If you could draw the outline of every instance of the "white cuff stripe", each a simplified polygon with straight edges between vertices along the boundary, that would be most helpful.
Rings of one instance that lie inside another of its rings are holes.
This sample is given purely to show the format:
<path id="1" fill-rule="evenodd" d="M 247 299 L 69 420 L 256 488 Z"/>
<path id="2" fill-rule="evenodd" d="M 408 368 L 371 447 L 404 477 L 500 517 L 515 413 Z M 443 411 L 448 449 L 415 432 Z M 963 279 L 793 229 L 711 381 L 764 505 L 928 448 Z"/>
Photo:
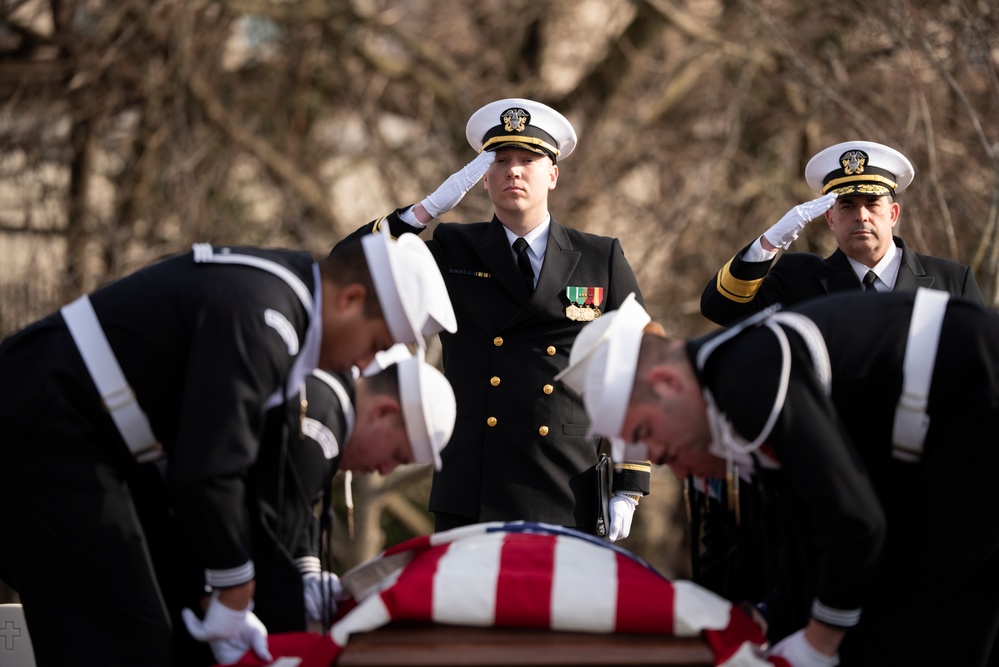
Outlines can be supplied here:
<path id="1" fill-rule="evenodd" d="M 296 558 L 294 561 L 295 566 L 300 573 L 304 574 L 312 572 L 321 572 L 321 564 L 318 557 L 310 556 Z"/>
<path id="2" fill-rule="evenodd" d="M 814 600 L 811 611 L 811 615 L 817 620 L 838 627 L 852 627 L 858 624 L 861 616 L 861 608 L 847 610 L 832 608 L 824 605 L 818 600 Z"/>
<path id="3" fill-rule="evenodd" d="M 205 569 L 205 580 L 208 585 L 214 588 L 237 586 L 249 582 L 255 578 L 255 571 L 253 561 L 251 560 L 236 568 L 221 570 L 217 570 Z"/>

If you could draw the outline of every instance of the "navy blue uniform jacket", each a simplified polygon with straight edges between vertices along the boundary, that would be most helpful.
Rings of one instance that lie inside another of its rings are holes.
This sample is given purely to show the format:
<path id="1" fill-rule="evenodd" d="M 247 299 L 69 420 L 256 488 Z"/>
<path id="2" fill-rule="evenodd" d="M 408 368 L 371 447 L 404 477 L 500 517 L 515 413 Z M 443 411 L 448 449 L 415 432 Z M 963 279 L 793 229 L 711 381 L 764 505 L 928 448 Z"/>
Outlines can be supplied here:
<path id="1" fill-rule="evenodd" d="M 826 259 L 815 253 L 793 252 L 781 254 L 774 261 L 756 262 L 742 262 L 743 247 L 711 280 L 702 291 L 701 313 L 716 324 L 727 325 L 777 303 L 789 306 L 816 297 L 838 292 L 861 289 L 861 285 L 845 254 L 839 248 Z M 893 291 L 915 291 L 919 286 L 946 291 L 956 296 L 984 305 L 984 301 L 971 268 L 944 258 L 914 253 L 900 237 L 894 236 L 895 245 L 902 249 L 901 264 Z"/>
<path id="2" fill-rule="evenodd" d="M 584 323 L 567 318 L 567 286 L 605 288 L 601 311 L 615 310 L 631 291 L 642 301 L 637 281 L 617 239 L 581 232 L 551 221 L 545 259 L 534 293 L 528 297 L 502 224 L 495 217 L 490 222 L 438 224 L 427 243 L 441 270 L 458 320 L 456 334 L 441 333 L 444 372 L 456 395 L 457 415 L 454 434 L 442 454 L 442 470 L 434 475 L 429 509 L 482 521 L 534 520 L 592 531 L 597 510 L 595 469 L 600 439 L 586 436 L 588 421 L 581 400 L 553 377 L 567 366 L 571 345 Z M 360 229 L 344 241 L 369 232 L 387 221 L 394 236 L 415 230 L 392 214 Z M 633 473 L 615 474 L 615 487 L 648 488 L 648 467 L 637 475 L 645 481 L 622 481 Z"/>

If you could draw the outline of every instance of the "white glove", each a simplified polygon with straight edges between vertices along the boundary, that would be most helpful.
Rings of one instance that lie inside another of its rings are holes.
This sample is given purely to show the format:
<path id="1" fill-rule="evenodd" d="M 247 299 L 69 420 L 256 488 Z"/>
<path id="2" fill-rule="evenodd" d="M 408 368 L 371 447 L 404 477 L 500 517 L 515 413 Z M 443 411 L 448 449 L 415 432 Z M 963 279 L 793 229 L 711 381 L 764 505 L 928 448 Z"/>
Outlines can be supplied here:
<path id="1" fill-rule="evenodd" d="M 495 158 L 495 151 L 483 151 L 463 168 L 450 176 L 432 193 L 420 202 L 428 213 L 435 218 L 455 207 L 469 190 L 481 179 Z"/>
<path id="2" fill-rule="evenodd" d="M 338 576 L 330 571 L 304 573 L 303 578 L 304 604 L 308 619 L 315 622 L 324 622 L 332 620 L 336 613 L 342 594 L 343 588 Z"/>
<path id="3" fill-rule="evenodd" d="M 778 642 L 768 653 L 766 657 L 783 657 L 793 667 L 836 667 L 839 663 L 838 655 L 828 656 L 817 651 L 807 640 L 804 635 L 804 628 Z"/>
<path id="4" fill-rule="evenodd" d="M 616 493 L 609 502 L 610 525 L 608 533 L 608 538 L 613 542 L 625 538 L 629 536 L 634 513 L 638 503 L 635 499 L 622 493 Z"/>
<path id="5" fill-rule="evenodd" d="M 797 237 L 807 224 L 830 209 L 838 195 L 834 193 L 828 193 L 818 198 L 798 205 L 789 211 L 776 223 L 762 235 L 774 246 L 786 249 Z"/>
<path id="6" fill-rule="evenodd" d="M 182 617 L 190 635 L 199 641 L 208 642 L 218 663 L 227 665 L 237 663 L 248 650 L 252 649 L 259 658 L 267 662 L 273 661 L 268 648 L 268 636 L 266 628 L 250 609 L 236 610 L 228 608 L 218 600 L 218 591 L 214 591 L 203 620 L 201 620 L 188 608 L 182 609 Z"/>

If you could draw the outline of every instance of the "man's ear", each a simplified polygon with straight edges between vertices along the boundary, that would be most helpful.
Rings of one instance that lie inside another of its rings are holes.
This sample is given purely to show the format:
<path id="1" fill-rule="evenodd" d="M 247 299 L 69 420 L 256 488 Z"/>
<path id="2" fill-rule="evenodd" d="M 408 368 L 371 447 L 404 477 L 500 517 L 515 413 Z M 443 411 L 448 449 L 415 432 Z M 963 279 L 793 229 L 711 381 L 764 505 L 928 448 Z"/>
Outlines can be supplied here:
<path id="1" fill-rule="evenodd" d="M 661 364 L 653 367 L 646 373 L 646 378 L 653 392 L 658 396 L 665 399 L 670 398 L 680 393 L 684 388 L 684 380 L 673 366 L 666 364 Z"/>
<path id="2" fill-rule="evenodd" d="M 364 285 L 357 283 L 350 283 L 339 288 L 336 297 L 336 303 L 339 310 L 344 311 L 357 304 L 363 305 L 367 296 L 367 290 Z"/>
<path id="3" fill-rule="evenodd" d="M 400 402 L 394 398 L 390 396 L 382 394 L 377 396 L 371 411 L 371 415 L 376 419 L 387 417 L 392 417 L 397 416 L 401 418 L 402 410 Z"/>

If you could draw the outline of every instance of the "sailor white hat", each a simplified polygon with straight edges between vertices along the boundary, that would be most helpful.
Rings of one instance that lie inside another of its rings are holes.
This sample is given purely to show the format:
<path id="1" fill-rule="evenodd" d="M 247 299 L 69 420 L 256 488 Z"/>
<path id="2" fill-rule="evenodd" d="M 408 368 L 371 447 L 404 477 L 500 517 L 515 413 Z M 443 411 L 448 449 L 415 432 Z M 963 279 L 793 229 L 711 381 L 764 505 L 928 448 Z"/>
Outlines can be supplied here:
<path id="1" fill-rule="evenodd" d="M 432 254 L 423 241 L 414 234 L 404 234 L 397 240 L 392 238 L 387 225 L 382 225 L 381 230 L 362 238 L 364 252 L 383 315 L 395 343 L 417 343 L 423 350 L 426 345 L 424 337 L 441 331 L 456 332 L 457 322 L 443 278 Z"/>
<path id="2" fill-rule="evenodd" d="M 485 150 L 492 151 L 508 146 L 514 146 L 546 155 L 556 162 L 563 160 L 573 151 L 577 142 L 577 136 L 571 124 L 563 115 L 545 104 L 522 98 L 507 98 L 490 103 L 477 110 L 470 118 L 466 126 L 466 137 L 470 145 L 478 152 Z"/>
<path id="3" fill-rule="evenodd" d="M 632 392 L 644 328 L 651 321 L 651 317 L 631 292 L 618 308 L 585 325 L 576 338 L 571 348 L 569 366 L 555 377 L 582 397 L 590 422 L 588 433 L 613 438 L 620 434 Z"/>
<path id="4" fill-rule="evenodd" d="M 441 372 L 425 361 L 422 351 L 414 355 L 405 345 L 397 344 L 387 350 L 377 353 L 373 362 L 364 371 L 364 376 L 370 376 L 395 364 L 397 368 L 400 400 L 405 427 L 412 450 L 414 463 L 432 463 L 438 471 L 441 467 L 441 451 L 447 444 L 453 432 L 456 416 L 456 404 L 453 390 L 449 382 Z"/>
<path id="5" fill-rule="evenodd" d="M 834 192 L 842 196 L 861 195 L 894 196 L 907 188 L 914 178 L 914 168 L 908 159 L 899 151 L 879 143 L 864 141 L 847 141 L 826 148 L 811 158 L 805 167 L 805 178 L 810 187 L 819 194 Z"/>
<path id="6" fill-rule="evenodd" d="M 608 437 L 611 445 L 611 452 L 612 460 L 617 462 L 628 461 L 644 461 L 649 459 L 649 452 L 647 446 L 642 442 L 629 442 L 619 436 Z"/>

